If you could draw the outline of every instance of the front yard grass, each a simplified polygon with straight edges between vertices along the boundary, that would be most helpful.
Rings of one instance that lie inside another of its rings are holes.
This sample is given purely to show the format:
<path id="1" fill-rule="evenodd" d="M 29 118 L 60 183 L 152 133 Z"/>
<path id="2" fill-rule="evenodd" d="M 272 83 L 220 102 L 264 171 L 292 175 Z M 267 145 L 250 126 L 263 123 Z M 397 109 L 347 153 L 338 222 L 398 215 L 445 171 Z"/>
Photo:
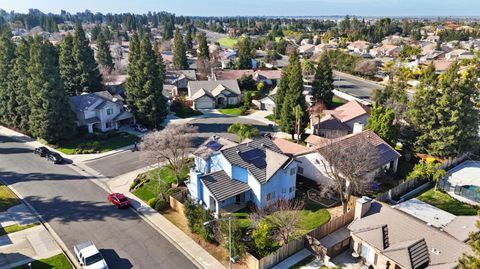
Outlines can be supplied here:
<path id="1" fill-rule="evenodd" d="M 222 108 L 217 110 L 219 111 L 219 112 L 223 114 L 230 115 L 241 115 L 241 113 L 242 113 L 240 108 Z"/>
<path id="2" fill-rule="evenodd" d="M 176 117 L 183 118 L 188 118 L 190 117 L 202 115 L 203 113 L 197 110 L 195 110 L 189 107 L 183 106 L 172 106 L 171 109 L 172 112 L 174 112 Z"/>
<path id="3" fill-rule="evenodd" d="M 62 269 L 69 269 L 73 267 L 71 265 L 65 256 L 64 254 L 58 254 L 58 255 L 48 258 L 35 261 L 31 263 L 31 268 L 38 269 L 49 269 L 53 268 Z M 29 268 L 27 264 L 13 268 L 16 269 L 27 269 Z"/>
<path id="4" fill-rule="evenodd" d="M 6 211 L 9 208 L 20 203 L 20 199 L 6 186 L 0 184 L 0 212 Z"/>
<path id="5" fill-rule="evenodd" d="M 238 42 L 238 38 L 230 38 L 224 37 L 226 38 L 221 38 L 216 41 L 222 46 L 232 48 L 236 46 Z"/>
<path id="6" fill-rule="evenodd" d="M 135 143 L 139 141 L 139 137 L 129 133 L 123 132 L 112 132 L 114 133 L 96 134 L 90 136 L 86 135 L 82 137 L 74 138 L 64 142 L 59 143 L 57 146 L 54 146 L 57 150 L 63 153 L 68 155 L 73 154 L 82 154 L 101 153 L 124 147 Z"/>
<path id="7" fill-rule="evenodd" d="M 448 212 L 457 216 L 468 215 L 476 215 L 478 209 L 474 207 L 460 202 L 451 197 L 447 194 L 439 190 L 435 191 L 433 187 L 416 198 L 422 201 L 432 205 Z"/>
<path id="8" fill-rule="evenodd" d="M 35 226 L 40 225 L 37 223 L 33 223 L 35 224 L 23 225 L 16 224 L 4 227 L 0 227 L 0 236 L 24 230 Z"/>
<path id="9" fill-rule="evenodd" d="M 169 184 L 176 183 L 175 173 L 173 171 L 168 165 L 163 167 L 154 169 L 147 172 L 147 177 L 150 180 L 141 187 L 133 192 L 134 195 L 146 202 L 150 199 L 159 196 L 159 181 L 161 177 L 162 183 Z M 181 174 L 181 181 L 188 179 L 189 169 L 188 165 L 182 169 Z"/>

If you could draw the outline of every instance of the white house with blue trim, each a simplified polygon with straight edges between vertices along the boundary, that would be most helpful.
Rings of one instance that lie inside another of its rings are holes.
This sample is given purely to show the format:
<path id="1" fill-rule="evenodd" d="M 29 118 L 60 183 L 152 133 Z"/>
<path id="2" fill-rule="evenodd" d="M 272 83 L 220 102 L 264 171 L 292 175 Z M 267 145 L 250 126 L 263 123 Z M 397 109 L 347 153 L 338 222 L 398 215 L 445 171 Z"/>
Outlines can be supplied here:
<path id="1" fill-rule="evenodd" d="M 231 211 L 236 208 L 240 209 L 249 202 L 261 207 L 281 198 L 291 199 L 295 197 L 297 167 L 297 163 L 293 158 L 286 155 L 268 138 L 261 138 L 239 144 L 217 136 L 213 136 L 200 146 L 194 153 L 195 165 L 190 172 L 190 178 L 187 185 L 191 198 L 219 216 L 220 210 Z"/>

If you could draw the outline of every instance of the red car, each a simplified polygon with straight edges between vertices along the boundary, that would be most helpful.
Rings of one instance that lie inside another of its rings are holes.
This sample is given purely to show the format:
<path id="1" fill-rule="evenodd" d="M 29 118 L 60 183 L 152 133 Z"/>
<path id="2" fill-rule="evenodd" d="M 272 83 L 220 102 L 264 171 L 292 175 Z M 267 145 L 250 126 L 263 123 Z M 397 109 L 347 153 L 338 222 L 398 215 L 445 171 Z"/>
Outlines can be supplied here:
<path id="1" fill-rule="evenodd" d="M 118 208 L 125 208 L 130 207 L 130 203 L 128 199 L 123 194 L 119 193 L 113 193 L 108 195 L 107 199 Z"/>

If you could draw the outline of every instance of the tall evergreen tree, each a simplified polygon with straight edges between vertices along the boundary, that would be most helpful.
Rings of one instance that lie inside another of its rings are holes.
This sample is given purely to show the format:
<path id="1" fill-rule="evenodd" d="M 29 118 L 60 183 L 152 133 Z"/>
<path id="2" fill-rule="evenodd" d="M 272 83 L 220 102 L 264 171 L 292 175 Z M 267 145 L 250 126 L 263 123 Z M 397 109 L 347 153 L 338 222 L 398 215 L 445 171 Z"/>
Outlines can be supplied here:
<path id="1" fill-rule="evenodd" d="M 144 35 L 139 46 L 139 55 L 133 68 L 130 72 L 135 74 L 127 80 L 135 79 L 134 83 L 127 82 L 127 98 L 135 116 L 138 121 L 152 128 L 158 128 L 165 117 L 167 113 L 166 108 L 166 101 L 162 93 L 163 87 L 163 75 L 160 68 L 158 54 L 152 49 L 152 45 L 147 35 Z"/>
<path id="2" fill-rule="evenodd" d="M 29 127 L 30 103 L 29 105 L 30 98 L 30 94 L 28 90 L 28 83 L 30 76 L 28 70 L 30 55 L 30 45 L 31 39 L 21 39 L 16 49 L 16 60 L 13 69 L 12 78 L 10 81 L 9 91 L 12 96 L 10 100 L 10 104 L 6 108 L 12 113 L 12 125 L 24 132 L 29 134 Z"/>
<path id="3" fill-rule="evenodd" d="M 97 52 L 96 57 L 97 61 L 100 65 L 102 67 L 109 73 L 113 70 L 114 66 L 109 43 L 105 38 L 103 33 L 99 33 L 97 39 Z"/>
<path id="4" fill-rule="evenodd" d="M 210 60 L 209 50 L 207 40 L 206 35 L 204 32 L 200 32 L 197 37 L 198 47 L 198 57 L 202 57 L 206 59 Z"/>
<path id="5" fill-rule="evenodd" d="M 409 106 L 409 118 L 410 122 L 418 132 L 416 143 L 417 150 L 426 153 L 442 157 L 454 157 L 468 151 L 474 150 L 478 145 L 478 140 L 479 112 L 476 106 L 479 100 L 478 83 L 475 73 L 471 70 L 461 77 L 458 72 L 458 65 L 454 64 L 440 79 L 435 79 L 434 69 L 430 67 L 425 75 L 423 80 L 419 88 L 414 95 L 414 99 Z"/>
<path id="6" fill-rule="evenodd" d="M 174 35 L 174 47 L 173 64 L 176 69 L 181 70 L 188 69 L 188 63 L 187 59 L 185 46 L 183 38 L 178 28 L 177 28 Z"/>
<path id="7" fill-rule="evenodd" d="M 32 78 L 28 81 L 28 89 L 30 93 L 30 105 L 31 111 L 29 119 L 30 129 L 30 133 L 37 138 L 42 138 L 49 142 L 56 142 L 70 137 L 74 131 L 74 116 L 69 104 L 68 98 L 63 88 L 63 83 L 60 77 L 58 62 L 58 56 L 55 49 L 52 44 L 47 41 L 43 41 L 40 37 L 36 37 L 32 43 L 30 51 L 30 58 L 28 70 Z"/>
<path id="8" fill-rule="evenodd" d="M 9 82 L 12 76 L 12 71 L 15 59 L 15 45 L 10 38 L 3 34 L 0 38 L 0 122 L 8 126 L 12 126 L 12 116 L 8 110 L 8 105 L 12 96 L 9 92 Z"/>
<path id="9" fill-rule="evenodd" d="M 277 87 L 277 92 L 275 95 L 275 116 L 277 120 L 281 117 L 281 113 L 286 93 L 288 88 L 289 82 L 289 69 L 291 62 L 290 58 L 289 60 L 289 64 L 285 67 L 283 69 L 281 75 L 280 81 Z"/>
<path id="10" fill-rule="evenodd" d="M 86 38 L 85 33 L 80 23 L 78 23 L 75 29 L 75 33 L 73 45 L 73 54 L 76 64 L 76 94 L 80 94 L 82 92 L 94 92 L 103 89 L 101 84 L 102 78 L 95 60 L 93 50 L 90 48 L 88 39 Z"/>
<path id="11" fill-rule="evenodd" d="M 157 64 L 159 67 L 160 76 L 163 82 L 165 80 L 166 72 L 166 67 L 161 53 L 160 52 L 159 45 L 160 45 L 158 41 L 157 40 L 154 44 L 154 48 L 153 49 L 156 56 Z"/>
<path id="12" fill-rule="evenodd" d="M 188 31 L 188 32 L 184 39 L 185 44 L 185 48 L 187 52 L 188 51 L 192 50 L 193 46 L 192 41 L 192 35 L 190 31 Z"/>
<path id="13" fill-rule="evenodd" d="M 62 79 L 64 83 L 64 88 L 67 95 L 72 96 L 79 94 L 81 92 L 77 92 L 79 83 L 77 73 L 77 67 L 75 59 L 73 53 L 73 35 L 67 34 L 63 40 L 60 45 L 59 54 L 59 62 L 60 74 Z"/>
<path id="14" fill-rule="evenodd" d="M 97 24 L 98 25 L 95 25 L 92 29 L 90 34 L 91 38 L 92 41 L 96 41 L 98 37 L 98 36 L 101 32 L 102 31 L 101 26 Z"/>
<path id="15" fill-rule="evenodd" d="M 393 109 L 377 104 L 376 103 L 370 113 L 370 116 L 367 123 L 366 127 L 374 132 L 378 135 L 383 139 L 393 145 L 397 142 L 398 135 L 399 133 L 399 129 L 398 125 L 394 124 L 395 117 Z"/>
<path id="16" fill-rule="evenodd" d="M 238 43 L 239 48 L 238 51 L 238 56 L 236 62 L 236 68 L 239 69 L 251 69 L 252 67 L 252 60 L 254 57 L 253 51 L 254 49 L 253 44 L 250 39 L 249 37 L 241 37 Z"/>
<path id="17" fill-rule="evenodd" d="M 324 52 L 321 56 L 316 68 L 315 73 L 314 79 L 312 83 L 312 94 L 316 102 L 321 102 L 325 104 L 329 109 L 332 105 L 332 102 L 334 86 L 333 81 L 334 83 L 333 77 L 332 70 L 328 56 Z"/>
<path id="18" fill-rule="evenodd" d="M 286 91 L 281 110 L 281 122 L 280 124 L 281 130 L 292 135 L 292 139 L 294 139 L 296 118 L 294 112 L 297 105 L 301 107 L 302 111 L 306 111 L 307 108 L 304 96 L 303 95 L 303 82 L 302 69 L 298 55 L 295 50 L 290 56 L 290 59 L 288 71 L 288 87 Z M 299 127 L 302 134 L 305 127 L 307 120 L 307 113 L 303 113 L 301 121 L 301 126 Z"/>

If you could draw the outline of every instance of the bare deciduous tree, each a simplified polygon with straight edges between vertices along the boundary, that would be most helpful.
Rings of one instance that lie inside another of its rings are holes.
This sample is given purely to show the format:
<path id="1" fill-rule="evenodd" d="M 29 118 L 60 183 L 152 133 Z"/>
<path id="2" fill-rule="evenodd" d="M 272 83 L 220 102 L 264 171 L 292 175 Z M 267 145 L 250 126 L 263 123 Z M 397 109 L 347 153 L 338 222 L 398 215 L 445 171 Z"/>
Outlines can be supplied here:
<path id="1" fill-rule="evenodd" d="M 373 179 L 372 172 L 377 168 L 379 155 L 378 150 L 371 142 L 361 135 L 358 135 L 354 137 L 335 142 L 329 142 L 329 144 L 319 149 L 319 152 L 322 156 L 321 162 L 327 175 L 333 180 L 332 188 L 338 192 L 343 208 L 343 213 L 347 213 L 348 207 L 348 203 L 353 192 L 361 192 L 365 190 Z M 344 140 L 350 139 L 349 142 Z"/>
<path id="2" fill-rule="evenodd" d="M 160 131 L 155 131 L 144 136 L 140 145 L 140 149 L 142 152 L 143 157 L 152 162 L 167 162 L 175 174 L 178 185 L 182 168 L 186 166 L 189 161 L 188 157 L 193 145 L 194 134 L 197 134 L 197 127 L 185 124 L 169 124 L 166 128 Z"/>
<path id="3" fill-rule="evenodd" d="M 304 200 L 295 200 L 291 201 L 287 199 L 280 199 L 276 201 L 265 206 L 260 208 L 256 208 L 254 212 L 250 216 L 253 223 L 258 224 L 262 220 L 267 221 L 272 227 L 276 229 L 276 233 L 279 238 L 283 244 L 287 244 L 290 237 L 298 228 L 298 224 L 301 218 L 300 215 L 304 207 Z"/>
<path id="4" fill-rule="evenodd" d="M 358 62 L 356 66 L 355 67 L 355 72 L 362 74 L 362 75 L 371 76 L 375 75 L 376 71 L 377 71 L 377 67 L 374 61 L 368 60 L 365 60 Z"/>

